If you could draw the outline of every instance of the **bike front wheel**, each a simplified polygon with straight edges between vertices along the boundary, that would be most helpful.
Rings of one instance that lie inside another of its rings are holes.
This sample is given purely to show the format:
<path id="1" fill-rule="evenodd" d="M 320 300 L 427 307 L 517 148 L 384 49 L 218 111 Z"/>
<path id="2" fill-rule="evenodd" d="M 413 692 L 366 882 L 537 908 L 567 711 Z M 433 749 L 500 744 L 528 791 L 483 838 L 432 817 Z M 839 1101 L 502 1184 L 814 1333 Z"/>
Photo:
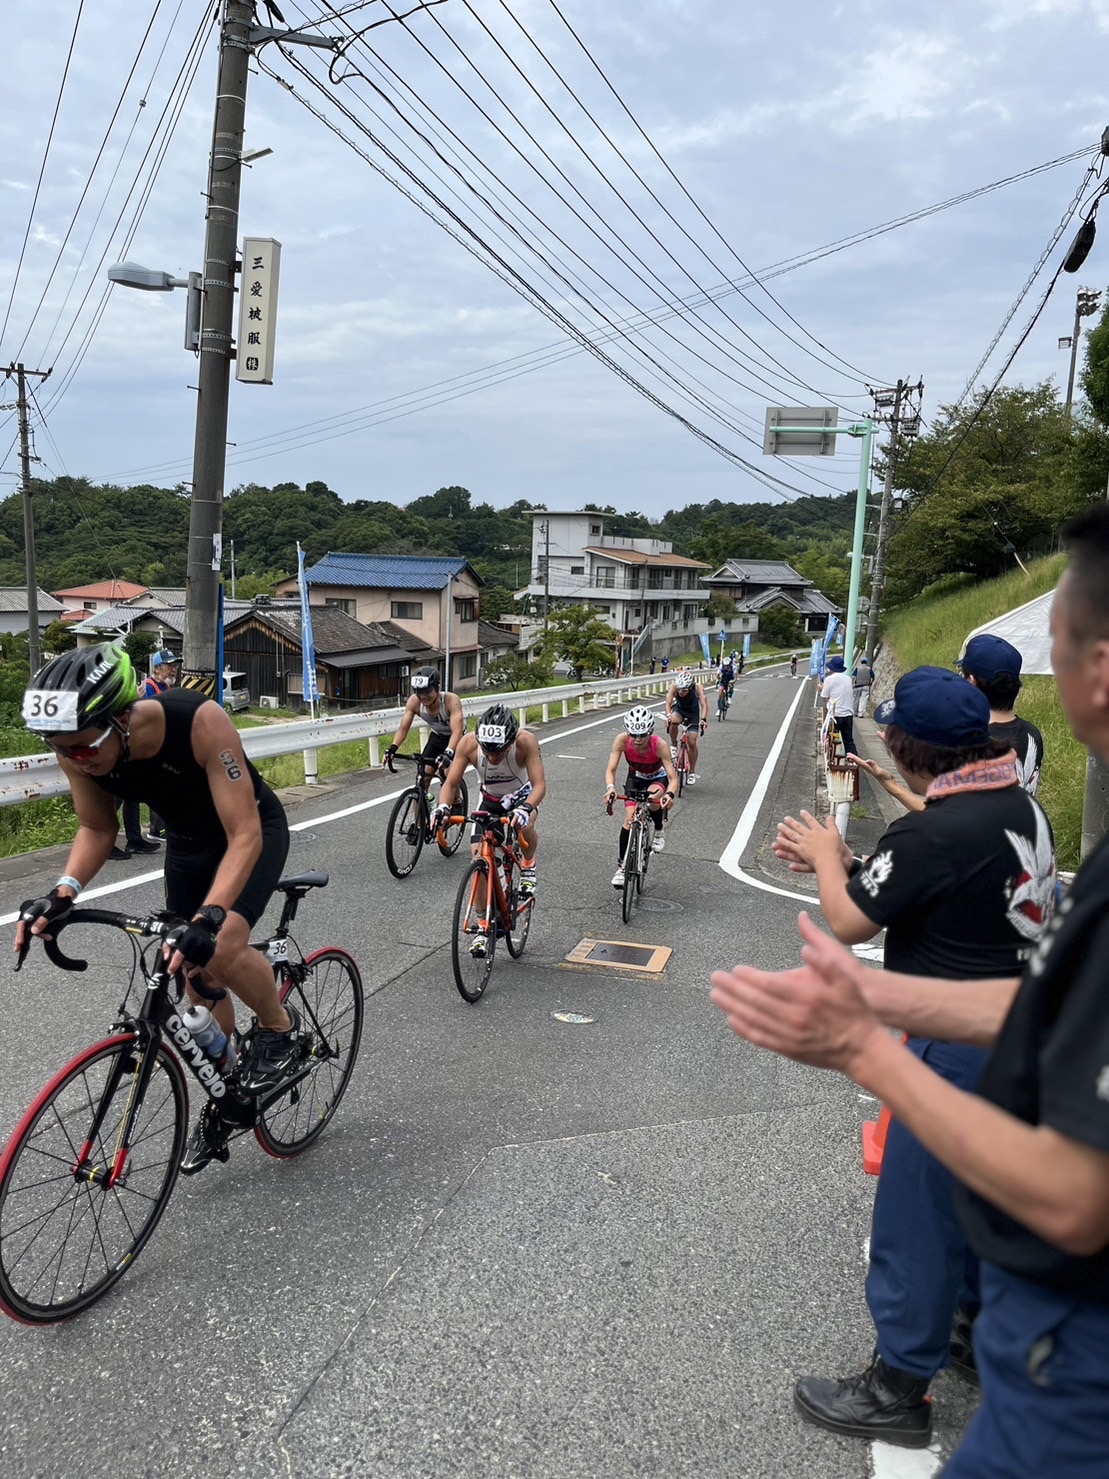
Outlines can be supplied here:
<path id="1" fill-rule="evenodd" d="M 633 822 L 630 830 L 624 864 L 625 871 L 621 902 L 622 908 L 622 918 L 625 923 L 629 922 L 632 912 L 640 863 L 639 854 L 639 830 L 637 824 Z"/>
<path id="2" fill-rule="evenodd" d="M 459 884 L 453 916 L 451 944 L 452 964 L 456 986 L 463 999 L 469 1003 L 476 1003 L 485 991 L 492 973 L 497 933 L 495 924 L 483 935 L 485 924 L 493 920 L 496 911 L 485 892 L 491 885 L 487 878 L 488 867 L 485 859 L 477 858 L 470 863 Z M 478 902 L 486 894 L 484 903 Z M 474 953 L 476 945 L 480 953 Z"/>
<path id="3" fill-rule="evenodd" d="M 26 1112 L 0 1158 L 0 1308 L 23 1324 L 46 1324 L 74 1317 L 103 1296 L 131 1266 L 163 1215 L 175 1183 L 187 1138 L 188 1094 L 181 1063 L 162 1042 L 144 1050 L 136 1033 L 127 1033 L 96 1043 L 55 1075 Z M 131 1126 L 129 1149 L 124 1153 L 119 1143 L 138 1088 L 147 1053 L 154 1053 L 150 1077 Z"/>
<path id="4" fill-rule="evenodd" d="M 402 792 L 390 814 L 386 839 L 386 860 L 391 873 L 398 878 L 405 878 L 412 872 L 423 848 L 425 839 L 423 794 L 417 786 Z"/>
<path id="5" fill-rule="evenodd" d="M 303 1027 L 301 1068 L 308 1069 L 285 1094 L 264 1109 L 254 1130 L 258 1142 L 269 1155 L 286 1159 L 301 1153 L 316 1139 L 333 1116 L 347 1088 L 355 1066 L 363 1028 L 364 1002 L 361 978 L 353 958 L 342 949 L 331 947 L 312 952 L 297 971 L 291 971 L 280 992 L 282 1003 L 289 1001 L 297 1010 Z"/>
<path id="6" fill-rule="evenodd" d="M 437 843 L 440 853 L 444 856 L 452 856 L 458 849 L 464 837 L 467 824 L 464 820 L 457 824 L 446 827 L 437 836 Z M 452 808 L 453 814 L 465 817 L 469 812 L 469 802 L 467 786 L 464 780 L 459 784 L 459 794 Z"/>

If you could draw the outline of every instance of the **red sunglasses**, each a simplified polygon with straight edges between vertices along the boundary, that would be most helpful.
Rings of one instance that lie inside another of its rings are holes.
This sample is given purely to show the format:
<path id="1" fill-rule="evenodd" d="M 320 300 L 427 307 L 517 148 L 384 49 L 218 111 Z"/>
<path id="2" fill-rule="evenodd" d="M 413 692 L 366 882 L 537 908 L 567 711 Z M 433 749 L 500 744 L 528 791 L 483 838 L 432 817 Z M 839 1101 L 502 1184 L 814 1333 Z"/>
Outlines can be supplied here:
<path id="1" fill-rule="evenodd" d="M 113 727 L 109 726 L 95 741 L 82 745 L 70 745 L 59 743 L 55 738 L 47 737 L 47 743 L 61 756 L 79 763 L 90 761 L 96 757 L 101 747 L 113 732 Z"/>

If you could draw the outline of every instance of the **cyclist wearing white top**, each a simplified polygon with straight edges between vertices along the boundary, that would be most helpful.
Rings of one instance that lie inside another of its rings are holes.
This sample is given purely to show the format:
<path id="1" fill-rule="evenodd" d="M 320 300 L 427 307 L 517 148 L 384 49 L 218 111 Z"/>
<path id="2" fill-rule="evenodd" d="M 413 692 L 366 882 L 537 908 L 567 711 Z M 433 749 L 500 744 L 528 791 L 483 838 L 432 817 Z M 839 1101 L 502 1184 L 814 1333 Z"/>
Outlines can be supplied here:
<path id="1" fill-rule="evenodd" d="M 669 690 L 666 703 L 665 718 L 672 748 L 672 756 L 676 761 L 679 727 L 685 728 L 689 755 L 688 785 L 696 784 L 698 758 L 698 738 L 705 733 L 708 716 L 708 702 L 702 685 L 695 682 L 692 673 L 683 669 L 676 676 Z"/>
<path id="2" fill-rule="evenodd" d="M 437 768 L 441 774 L 452 762 L 465 730 L 465 719 L 460 700 L 453 692 L 442 692 L 439 671 L 432 667 L 421 667 L 411 678 L 411 692 L 392 742 L 385 752 L 386 762 L 397 753 L 407 736 L 413 723 L 427 726 L 430 735 L 420 755 L 429 774 Z"/>
<path id="3" fill-rule="evenodd" d="M 463 735 L 441 789 L 439 807 L 433 819 L 433 827 L 440 825 L 441 815 L 449 815 L 466 767 L 473 764 L 480 778 L 482 808 L 511 817 L 519 836 L 523 856 L 520 872 L 520 893 L 534 894 L 536 883 L 535 861 L 537 846 L 536 813 L 545 796 L 546 782 L 538 741 L 531 732 L 520 728 L 515 713 L 499 703 L 485 711 L 479 720 L 476 731 Z"/>

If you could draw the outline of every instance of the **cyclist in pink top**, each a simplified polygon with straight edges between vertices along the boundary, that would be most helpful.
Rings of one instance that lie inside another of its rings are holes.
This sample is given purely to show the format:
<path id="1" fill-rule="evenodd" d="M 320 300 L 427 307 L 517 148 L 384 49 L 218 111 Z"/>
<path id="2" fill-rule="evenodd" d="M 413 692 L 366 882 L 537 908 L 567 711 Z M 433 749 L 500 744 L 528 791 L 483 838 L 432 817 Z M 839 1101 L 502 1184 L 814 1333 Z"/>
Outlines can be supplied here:
<path id="1" fill-rule="evenodd" d="M 621 756 L 629 765 L 625 787 L 626 801 L 625 817 L 619 838 L 619 864 L 612 883 L 618 889 L 624 885 L 624 864 L 632 815 L 639 800 L 647 799 L 651 808 L 655 830 L 651 849 L 658 853 L 665 845 L 663 826 L 665 813 L 673 803 L 678 787 L 678 780 L 668 745 L 654 733 L 655 716 L 649 708 L 640 705 L 632 708 L 624 717 L 624 732 L 617 733 L 607 764 L 605 802 L 610 803 L 617 795 L 616 776 Z"/>

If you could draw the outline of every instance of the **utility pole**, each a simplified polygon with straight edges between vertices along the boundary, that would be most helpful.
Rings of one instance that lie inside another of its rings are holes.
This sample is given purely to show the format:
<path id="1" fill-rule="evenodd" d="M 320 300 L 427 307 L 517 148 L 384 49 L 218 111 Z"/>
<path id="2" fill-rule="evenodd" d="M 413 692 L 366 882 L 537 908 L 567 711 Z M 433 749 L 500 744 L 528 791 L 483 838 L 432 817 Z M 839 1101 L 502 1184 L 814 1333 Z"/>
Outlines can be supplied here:
<path id="1" fill-rule="evenodd" d="M 21 363 L 8 366 L 7 375 L 15 377 L 17 385 L 18 426 L 21 450 L 21 484 L 25 546 L 25 568 L 27 589 L 28 643 L 29 671 L 32 677 L 41 665 L 37 578 L 31 480 L 31 460 L 30 429 L 26 385 L 27 376 L 34 376 L 45 382 L 52 371 L 29 370 Z"/>
<path id="2" fill-rule="evenodd" d="M 1070 361 L 1065 406 L 1065 415 L 1069 424 L 1071 415 L 1076 366 L 1081 330 L 1081 318 L 1095 313 L 1099 309 L 1101 293 L 1098 291 L 1081 288 L 1077 292 L 1074 324 L 1070 344 Z"/>
<path id="3" fill-rule="evenodd" d="M 887 419 L 882 413 L 890 407 L 888 419 L 890 431 L 874 561 L 872 572 L 870 602 L 867 614 L 866 658 L 872 669 L 878 636 L 878 622 L 884 590 L 886 561 L 890 534 L 890 516 L 897 457 L 902 437 L 913 437 L 920 432 L 920 402 L 923 392 L 923 381 L 912 387 L 899 377 L 896 387 L 872 390 L 875 406 L 875 420 Z"/>
<path id="4" fill-rule="evenodd" d="M 199 369 L 186 584 L 185 627 L 181 684 L 216 698 L 218 593 L 236 271 L 239 205 L 248 70 L 255 13 L 254 0 L 223 0 L 215 115 L 209 166 L 199 348 Z"/>
<path id="5" fill-rule="evenodd" d="M 544 534 L 545 544 L 544 567 L 544 634 L 546 634 L 549 628 L 550 598 L 550 537 L 549 519 L 544 521 L 541 527 Z"/>

